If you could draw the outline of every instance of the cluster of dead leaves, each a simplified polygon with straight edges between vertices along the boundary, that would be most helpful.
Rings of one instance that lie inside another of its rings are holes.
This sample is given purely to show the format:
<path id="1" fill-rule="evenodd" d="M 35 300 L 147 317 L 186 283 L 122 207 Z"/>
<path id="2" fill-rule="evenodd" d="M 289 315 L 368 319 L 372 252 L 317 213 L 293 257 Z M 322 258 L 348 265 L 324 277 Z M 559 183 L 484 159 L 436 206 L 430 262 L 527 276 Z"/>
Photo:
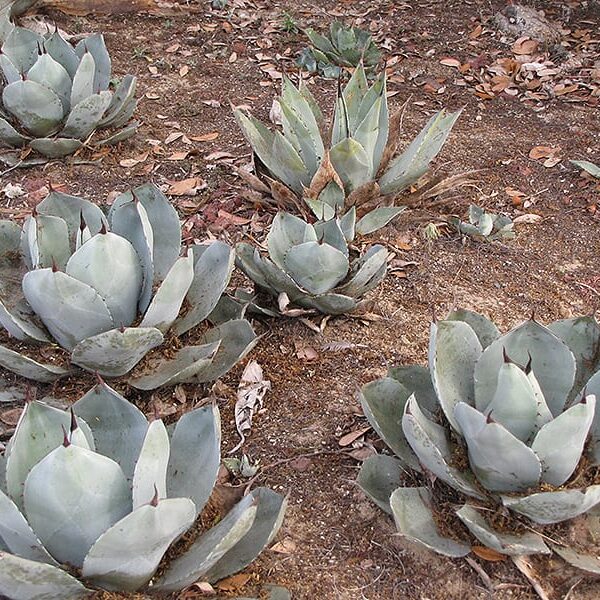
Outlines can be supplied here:
<path id="1" fill-rule="evenodd" d="M 458 75 L 454 80 L 455 85 L 472 87 L 476 96 L 486 101 L 501 95 L 516 98 L 526 104 L 533 105 L 556 98 L 573 103 L 584 103 L 594 106 L 600 105 L 600 39 L 591 29 L 564 30 L 561 45 L 565 55 L 558 58 L 536 41 L 527 37 L 521 37 L 511 45 L 509 54 L 504 50 L 482 51 L 477 57 L 464 61 L 450 56 L 440 59 L 441 64 L 458 70 Z M 469 36 L 469 45 L 477 47 L 481 36 L 492 31 L 478 24 Z"/>

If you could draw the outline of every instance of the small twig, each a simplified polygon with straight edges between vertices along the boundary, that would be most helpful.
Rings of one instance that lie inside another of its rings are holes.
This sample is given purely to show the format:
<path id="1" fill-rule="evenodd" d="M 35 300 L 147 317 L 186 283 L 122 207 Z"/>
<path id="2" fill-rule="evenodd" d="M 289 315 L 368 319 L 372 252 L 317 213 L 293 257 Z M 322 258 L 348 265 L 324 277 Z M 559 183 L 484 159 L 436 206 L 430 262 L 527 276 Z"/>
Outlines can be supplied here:
<path id="1" fill-rule="evenodd" d="M 301 454 L 275 461 L 262 467 L 257 474 L 252 477 L 244 486 L 244 495 L 248 494 L 250 488 L 259 477 L 267 470 L 293 461 L 302 458 L 309 458 L 324 455 L 338 455 L 347 454 L 347 450 L 318 450 L 313 452 Z"/>
<path id="2" fill-rule="evenodd" d="M 579 577 L 575 582 L 569 589 L 563 599 L 564 600 L 569 600 L 570 597 L 575 588 L 583 581 L 583 577 Z"/>
<path id="3" fill-rule="evenodd" d="M 464 558 L 468 564 L 474 569 L 481 579 L 487 589 L 492 592 L 494 591 L 494 587 L 491 580 L 489 576 L 477 561 L 468 556 Z"/>
<path id="4" fill-rule="evenodd" d="M 518 569 L 525 577 L 529 582 L 541 600 L 550 600 L 548 595 L 541 585 L 541 583 L 535 577 L 535 573 L 533 567 L 527 560 L 525 555 L 511 556 L 513 562 Z"/>
<path id="5" fill-rule="evenodd" d="M 600 293 L 598 290 L 587 284 L 578 282 L 573 282 L 577 285 L 586 289 L 590 291 L 598 297 L 600 297 Z"/>

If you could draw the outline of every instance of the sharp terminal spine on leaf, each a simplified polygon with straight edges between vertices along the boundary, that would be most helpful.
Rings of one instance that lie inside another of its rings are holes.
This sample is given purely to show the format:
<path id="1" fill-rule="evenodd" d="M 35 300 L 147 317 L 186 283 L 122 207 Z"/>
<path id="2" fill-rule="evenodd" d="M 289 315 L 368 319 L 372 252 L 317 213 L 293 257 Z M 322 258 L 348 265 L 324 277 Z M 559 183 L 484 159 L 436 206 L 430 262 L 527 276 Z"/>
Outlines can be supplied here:
<path id="1" fill-rule="evenodd" d="M 505 347 L 504 346 L 502 350 L 503 354 L 503 360 L 505 364 L 516 364 L 509 357 Z"/>
<path id="2" fill-rule="evenodd" d="M 99 232 L 101 234 L 106 234 L 107 232 L 106 226 L 104 222 L 103 221 Z"/>
<path id="3" fill-rule="evenodd" d="M 57 265 L 55 260 L 53 256 L 52 259 L 52 272 L 55 273 L 58 271 L 59 271 L 58 265 Z"/>
<path id="4" fill-rule="evenodd" d="M 71 444 L 71 442 L 69 441 L 67 433 L 63 425 L 61 425 L 61 426 L 63 433 L 63 447 L 69 447 Z"/>
<path id="5" fill-rule="evenodd" d="M 158 504 L 159 497 L 158 496 L 158 490 L 156 484 L 154 484 L 154 495 L 149 504 L 154 507 L 156 507 Z"/>
<path id="6" fill-rule="evenodd" d="M 86 229 L 87 225 L 84 218 L 83 211 L 84 210 L 80 210 L 80 231 L 82 232 Z"/>
<path id="7" fill-rule="evenodd" d="M 532 357 L 530 352 L 528 350 L 528 361 L 524 369 L 525 374 L 528 375 L 532 370 Z"/>
<path id="8" fill-rule="evenodd" d="M 490 411 L 486 418 L 486 423 L 489 424 L 495 423 L 495 421 L 492 417 L 492 412 L 494 411 Z"/>

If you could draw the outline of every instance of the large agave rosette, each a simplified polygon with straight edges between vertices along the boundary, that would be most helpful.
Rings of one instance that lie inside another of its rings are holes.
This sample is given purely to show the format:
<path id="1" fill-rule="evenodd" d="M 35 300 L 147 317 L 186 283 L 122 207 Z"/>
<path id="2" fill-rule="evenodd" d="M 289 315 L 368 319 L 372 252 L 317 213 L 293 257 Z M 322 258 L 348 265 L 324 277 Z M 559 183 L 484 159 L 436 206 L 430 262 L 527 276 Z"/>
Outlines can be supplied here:
<path id="1" fill-rule="evenodd" d="M 166 336 L 180 336 L 198 325 L 211 314 L 227 285 L 234 265 L 234 250 L 221 241 L 186 248 L 182 256 L 181 226 L 176 212 L 162 193 L 150 183 L 117 197 L 106 217 L 98 207 L 86 200 L 54 191 L 40 203 L 21 228 L 12 221 L 0 221 L 0 322 L 13 337 L 26 343 L 20 348 L 0 346 L 0 365 L 24 377 L 44 382 L 53 381 L 71 372 L 71 366 L 33 357 L 34 345 L 57 344 L 70 353 L 70 363 L 106 377 L 118 377 L 126 374 L 153 349 L 162 345 Z M 245 319 L 233 319 L 207 330 L 197 344 L 169 352 L 171 356 L 150 356 L 143 371 L 136 371 L 129 381 L 135 387 L 145 390 L 185 382 L 207 382 L 220 377 L 251 349 L 257 337 Z"/>
<path id="2" fill-rule="evenodd" d="M 93 594 L 92 587 L 126 592 L 148 587 L 163 592 L 182 589 L 200 578 L 213 582 L 239 571 L 255 559 L 280 528 L 287 499 L 265 487 L 251 491 L 216 524 L 154 576 L 168 548 L 193 525 L 212 493 L 220 463 L 220 417 L 216 406 L 203 406 L 184 415 L 172 429 L 159 420 L 148 422 L 142 412 L 101 381 L 75 404 L 71 414 L 39 401 L 28 402 L 4 454 L 0 458 L 0 596 L 12 599 L 70 600 Z"/>
<path id="3" fill-rule="evenodd" d="M 358 479 L 361 486 L 382 508 L 393 513 L 400 532 L 434 550 L 454 557 L 469 553 L 470 545 L 441 536 L 431 513 L 429 489 L 399 487 L 401 471 L 406 468 L 428 472 L 470 499 L 455 513 L 479 542 L 505 554 L 548 553 L 549 549 L 542 537 L 532 532 L 519 536 L 494 530 L 479 507 L 496 503 L 543 526 L 582 516 L 600 503 L 600 484 L 579 484 L 578 469 L 600 464 L 600 411 L 595 410 L 600 392 L 600 328 L 595 319 L 587 317 L 557 321 L 546 327 L 531 319 L 502 336 L 493 323 L 481 315 L 467 311 L 455 311 L 445 320 L 431 324 L 428 369 L 417 366 L 393 368 L 388 377 L 367 384 L 362 390 L 361 399 L 365 415 L 398 458 L 380 455 L 365 462 Z M 572 550 L 553 546 L 558 552 L 594 570 L 600 568 Z M 467 465 L 459 458 L 467 454 Z"/>

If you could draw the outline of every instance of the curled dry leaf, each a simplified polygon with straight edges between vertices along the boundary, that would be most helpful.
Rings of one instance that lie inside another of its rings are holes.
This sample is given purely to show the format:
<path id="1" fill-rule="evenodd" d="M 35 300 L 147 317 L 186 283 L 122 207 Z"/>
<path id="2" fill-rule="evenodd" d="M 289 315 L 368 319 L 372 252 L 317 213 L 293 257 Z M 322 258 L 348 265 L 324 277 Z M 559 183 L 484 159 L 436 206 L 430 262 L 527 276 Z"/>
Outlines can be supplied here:
<path id="1" fill-rule="evenodd" d="M 520 224 L 533 224 L 541 221 L 543 217 L 540 215 L 532 213 L 527 213 L 529 214 L 524 214 L 517 217 L 513 220 L 513 223 Z"/>
<path id="2" fill-rule="evenodd" d="M 253 417 L 263 407 L 263 399 L 265 395 L 271 388 L 271 382 L 264 379 L 262 367 L 254 360 L 248 363 L 242 375 L 237 393 L 237 399 L 234 412 L 236 427 L 241 440 L 228 454 L 232 454 L 242 446 L 246 439 L 246 435 L 251 429 Z"/>

